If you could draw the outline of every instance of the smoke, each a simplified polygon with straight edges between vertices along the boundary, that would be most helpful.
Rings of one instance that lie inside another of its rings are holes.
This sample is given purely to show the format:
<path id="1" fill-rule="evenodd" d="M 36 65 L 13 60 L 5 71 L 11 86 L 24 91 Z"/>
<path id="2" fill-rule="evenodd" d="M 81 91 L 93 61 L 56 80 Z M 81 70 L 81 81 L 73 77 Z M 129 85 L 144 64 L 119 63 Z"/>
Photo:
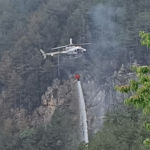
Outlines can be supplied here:
<path id="1" fill-rule="evenodd" d="M 90 53 L 91 59 L 93 60 L 94 64 L 98 64 L 105 60 L 110 62 L 111 60 L 116 59 L 118 50 L 121 45 L 120 42 L 120 36 L 124 33 L 122 25 L 124 21 L 125 9 L 122 7 L 114 7 L 107 5 L 100 4 L 92 8 L 90 11 L 91 18 L 92 22 L 90 25 L 91 29 L 91 33 L 92 45 Z"/>
<path id="2" fill-rule="evenodd" d="M 121 44 L 122 35 L 124 34 L 123 25 L 125 20 L 125 16 L 124 18 L 126 12 L 124 7 L 114 7 L 107 4 L 100 4 L 96 6 L 94 6 L 89 12 L 88 10 L 89 18 L 88 24 L 89 26 L 89 30 L 91 41 L 92 44 L 90 45 L 85 54 L 81 58 L 73 60 L 69 60 L 68 58 L 60 58 L 60 62 L 62 62 L 63 66 L 60 66 L 61 73 L 64 70 L 68 70 L 68 74 L 72 74 L 72 73 L 85 70 L 96 80 L 102 80 L 99 82 L 106 82 L 104 78 L 107 76 L 111 76 L 113 74 L 114 70 L 118 69 L 118 64 L 123 64 L 118 59 L 121 52 L 123 48 Z M 125 60 L 120 60 L 123 61 Z"/>
<path id="3" fill-rule="evenodd" d="M 115 6 L 107 4 L 99 4 L 91 9 L 89 12 L 91 20 L 90 22 L 91 38 L 92 43 L 91 47 L 89 51 L 90 61 L 91 61 L 93 65 L 91 72 L 91 76 L 97 81 L 98 85 L 106 84 L 115 71 L 116 70 L 121 66 L 124 60 L 120 59 L 120 55 L 125 49 L 122 45 L 123 36 L 125 31 L 124 30 L 125 17 L 126 11 L 124 6 Z"/>
<path id="4" fill-rule="evenodd" d="M 119 57 L 122 47 L 121 42 L 124 31 L 123 27 L 125 19 L 125 14 L 126 12 L 124 7 L 114 7 L 109 5 L 99 4 L 91 9 L 89 12 L 91 21 L 89 21 L 91 37 L 91 46 L 89 50 L 87 50 L 90 61 L 92 65 L 93 66 L 88 68 L 90 68 L 88 72 L 88 73 L 90 77 L 89 79 L 86 75 L 85 79 L 86 78 L 88 82 L 85 81 L 82 87 L 87 90 L 83 90 L 85 97 L 86 103 L 88 107 L 88 115 L 87 113 L 89 125 L 87 126 L 91 129 L 95 131 L 101 126 L 103 122 L 103 118 L 105 114 L 111 106 L 111 105 L 115 103 L 114 96 L 115 94 L 113 82 L 112 83 L 111 77 L 113 74 L 114 70 L 118 70 L 117 65 L 122 63 Z M 92 119 L 92 124 L 91 122 Z"/>

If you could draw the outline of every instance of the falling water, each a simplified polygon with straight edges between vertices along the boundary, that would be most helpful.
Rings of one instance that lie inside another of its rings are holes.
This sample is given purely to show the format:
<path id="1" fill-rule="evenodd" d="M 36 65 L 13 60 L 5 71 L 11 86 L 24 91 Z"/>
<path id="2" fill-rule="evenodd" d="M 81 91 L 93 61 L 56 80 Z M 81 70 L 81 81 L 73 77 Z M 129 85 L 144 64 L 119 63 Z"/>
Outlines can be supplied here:
<path id="1" fill-rule="evenodd" d="M 79 99 L 80 113 L 80 124 L 82 125 L 83 131 L 83 139 L 87 144 L 88 142 L 88 134 L 87 121 L 87 117 L 86 112 L 85 103 L 84 99 L 81 85 L 80 81 L 77 82 L 78 87 Z"/>

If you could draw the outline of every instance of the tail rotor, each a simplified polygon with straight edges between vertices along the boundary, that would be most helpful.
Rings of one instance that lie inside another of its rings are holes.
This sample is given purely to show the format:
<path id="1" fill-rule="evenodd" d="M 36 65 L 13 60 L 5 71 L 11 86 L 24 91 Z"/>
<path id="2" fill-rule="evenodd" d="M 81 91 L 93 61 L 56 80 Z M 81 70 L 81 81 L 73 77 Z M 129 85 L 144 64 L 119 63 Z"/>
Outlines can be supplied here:
<path id="1" fill-rule="evenodd" d="M 44 58 L 45 60 L 46 58 L 46 54 L 41 48 L 40 50 Z"/>

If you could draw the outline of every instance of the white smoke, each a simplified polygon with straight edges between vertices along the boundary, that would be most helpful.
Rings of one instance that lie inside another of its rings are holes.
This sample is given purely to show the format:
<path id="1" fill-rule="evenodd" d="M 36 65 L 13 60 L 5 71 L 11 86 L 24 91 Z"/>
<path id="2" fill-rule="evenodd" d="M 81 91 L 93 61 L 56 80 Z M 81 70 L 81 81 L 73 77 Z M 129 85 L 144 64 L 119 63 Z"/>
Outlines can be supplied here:
<path id="1" fill-rule="evenodd" d="M 123 26 L 125 11 L 124 7 L 115 7 L 108 5 L 99 4 L 91 9 L 90 12 L 92 22 L 91 25 L 91 35 L 92 45 L 90 53 L 90 55 L 94 61 L 93 63 L 96 64 L 102 63 L 103 60 L 109 61 L 114 59 L 117 57 L 118 53 L 117 53 L 121 48 L 120 41 L 121 37 L 119 36 L 123 35 L 124 29 L 123 31 Z"/>

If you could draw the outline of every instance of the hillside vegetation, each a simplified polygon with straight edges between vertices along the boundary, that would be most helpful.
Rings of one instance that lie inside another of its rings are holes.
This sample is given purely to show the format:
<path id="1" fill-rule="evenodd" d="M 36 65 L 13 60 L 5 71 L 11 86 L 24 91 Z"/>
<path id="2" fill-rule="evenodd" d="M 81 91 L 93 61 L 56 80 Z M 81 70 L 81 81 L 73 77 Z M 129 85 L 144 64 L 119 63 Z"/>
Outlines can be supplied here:
<path id="1" fill-rule="evenodd" d="M 88 150 L 95 150 L 99 149 L 108 150 L 146 150 L 150 149 L 143 145 L 143 140 L 144 142 L 145 138 L 149 137 L 150 135 L 144 127 L 143 124 L 143 120 L 148 119 L 149 121 L 149 116 L 144 116 L 141 111 L 138 111 L 132 107 L 120 105 L 117 105 L 119 106 L 115 108 L 111 111 L 106 114 L 105 121 L 102 127 L 98 133 L 96 133 L 96 135 L 90 139 L 90 141 L 88 145 Z M 83 143 L 81 143 L 78 149 L 79 150 L 86 150 L 87 146 Z"/>
<path id="2" fill-rule="evenodd" d="M 6 0 L 5 2 L 1 0 L 0 5 L 0 49 L 1 54 L 0 73 L 1 89 L 4 88 L 7 93 L 5 97 L 4 96 L 5 102 L 9 103 L 10 107 L 18 107 L 22 106 L 31 111 L 40 104 L 40 97 L 48 85 L 50 85 L 52 80 L 58 76 L 57 71 L 56 62 L 52 63 L 51 61 L 47 60 L 45 64 L 41 66 L 42 57 L 38 49 L 42 47 L 47 53 L 53 47 L 68 43 L 70 37 L 72 37 L 75 43 L 91 41 L 93 44 L 87 55 L 88 60 L 98 68 L 100 63 L 102 68 L 107 68 L 102 63 L 107 60 L 117 60 L 117 65 L 120 66 L 120 64 L 132 61 L 135 59 L 141 60 L 141 63 L 147 63 L 148 50 L 145 47 L 144 53 L 141 51 L 142 47 L 140 46 L 138 34 L 140 30 L 149 30 L 149 8 L 148 10 L 149 1 L 136 1 L 132 0 L 128 1 L 102 1 L 94 0 L 96 1 L 72 0 L 45 0 L 43 1 L 35 0 L 31 2 L 27 0 L 20 1 L 18 0 L 13 1 Z M 65 69 L 72 69 L 72 67 L 65 67 L 61 69 L 65 72 Z M 109 17 L 107 23 L 107 18 L 103 18 L 100 16 Z M 83 64 L 79 64 L 81 69 Z M 99 41 L 103 42 L 99 45 Z M 112 75 L 112 72 L 108 73 Z M 112 70 L 116 68 L 112 68 Z M 115 14 L 108 14 L 113 13 Z"/>
<path id="3" fill-rule="evenodd" d="M 134 62 L 135 58 L 141 64 L 147 65 L 150 61 L 148 47 L 141 47 L 138 35 L 140 31 L 150 32 L 150 9 L 150 0 L 130 0 L 126 1 L 122 0 L 40 0 L 0 0 L 0 93 L 0 130 L 4 132 L 0 136 L 0 149 L 5 150 L 13 150 L 40 149 L 47 150 L 52 149 L 67 150 L 71 149 L 71 145 L 66 146 L 69 138 L 62 142 L 63 135 L 60 140 L 49 135 L 56 137 L 55 132 L 60 131 L 63 127 L 57 127 L 59 121 L 53 126 L 49 126 L 45 129 L 28 129 L 24 131 L 18 131 L 11 127 L 9 122 L 5 125 L 3 121 L 11 116 L 11 109 L 19 109 L 23 108 L 29 111 L 27 115 L 32 113 L 37 107 L 41 105 L 41 97 L 48 86 L 52 84 L 53 79 L 58 77 L 61 79 L 68 78 L 70 73 L 75 73 L 75 71 L 86 71 L 93 75 L 97 79 L 99 83 L 105 82 L 105 79 L 113 74 L 113 71 L 118 69 L 123 64 L 128 65 Z M 121 116 L 121 120 L 113 123 L 113 119 L 107 120 L 99 133 L 97 133 L 91 143 L 90 148 L 93 150 L 101 140 L 100 149 L 116 149 L 120 150 L 131 149 L 136 149 L 145 150 L 140 143 L 147 134 L 140 128 L 139 124 L 140 120 L 138 116 L 136 120 L 127 118 L 127 120 L 122 119 L 123 110 L 120 110 Z M 91 46 L 87 47 L 88 50 L 84 57 L 78 61 L 74 61 L 70 62 L 67 57 L 60 59 L 62 60 L 60 69 L 61 75 L 58 71 L 57 65 L 57 58 L 52 62 L 49 58 L 45 63 L 41 63 L 43 59 L 39 51 L 42 46 L 45 52 L 51 51 L 51 48 L 68 43 L 71 36 L 74 43 L 87 42 L 92 42 Z M 126 131 L 125 137 L 121 137 L 125 129 L 130 129 Z M 61 132 L 65 137 L 66 130 Z M 130 117 L 133 113 L 129 111 L 128 113 Z M 132 134 L 128 133 L 131 129 Z M 136 142 L 139 144 L 130 144 Z M 5 126 L 6 132 L 3 130 Z M 92 144 L 97 140 L 96 144 Z M 131 128 L 132 125 L 136 127 Z M 104 147 L 108 145 L 110 147 Z"/>

